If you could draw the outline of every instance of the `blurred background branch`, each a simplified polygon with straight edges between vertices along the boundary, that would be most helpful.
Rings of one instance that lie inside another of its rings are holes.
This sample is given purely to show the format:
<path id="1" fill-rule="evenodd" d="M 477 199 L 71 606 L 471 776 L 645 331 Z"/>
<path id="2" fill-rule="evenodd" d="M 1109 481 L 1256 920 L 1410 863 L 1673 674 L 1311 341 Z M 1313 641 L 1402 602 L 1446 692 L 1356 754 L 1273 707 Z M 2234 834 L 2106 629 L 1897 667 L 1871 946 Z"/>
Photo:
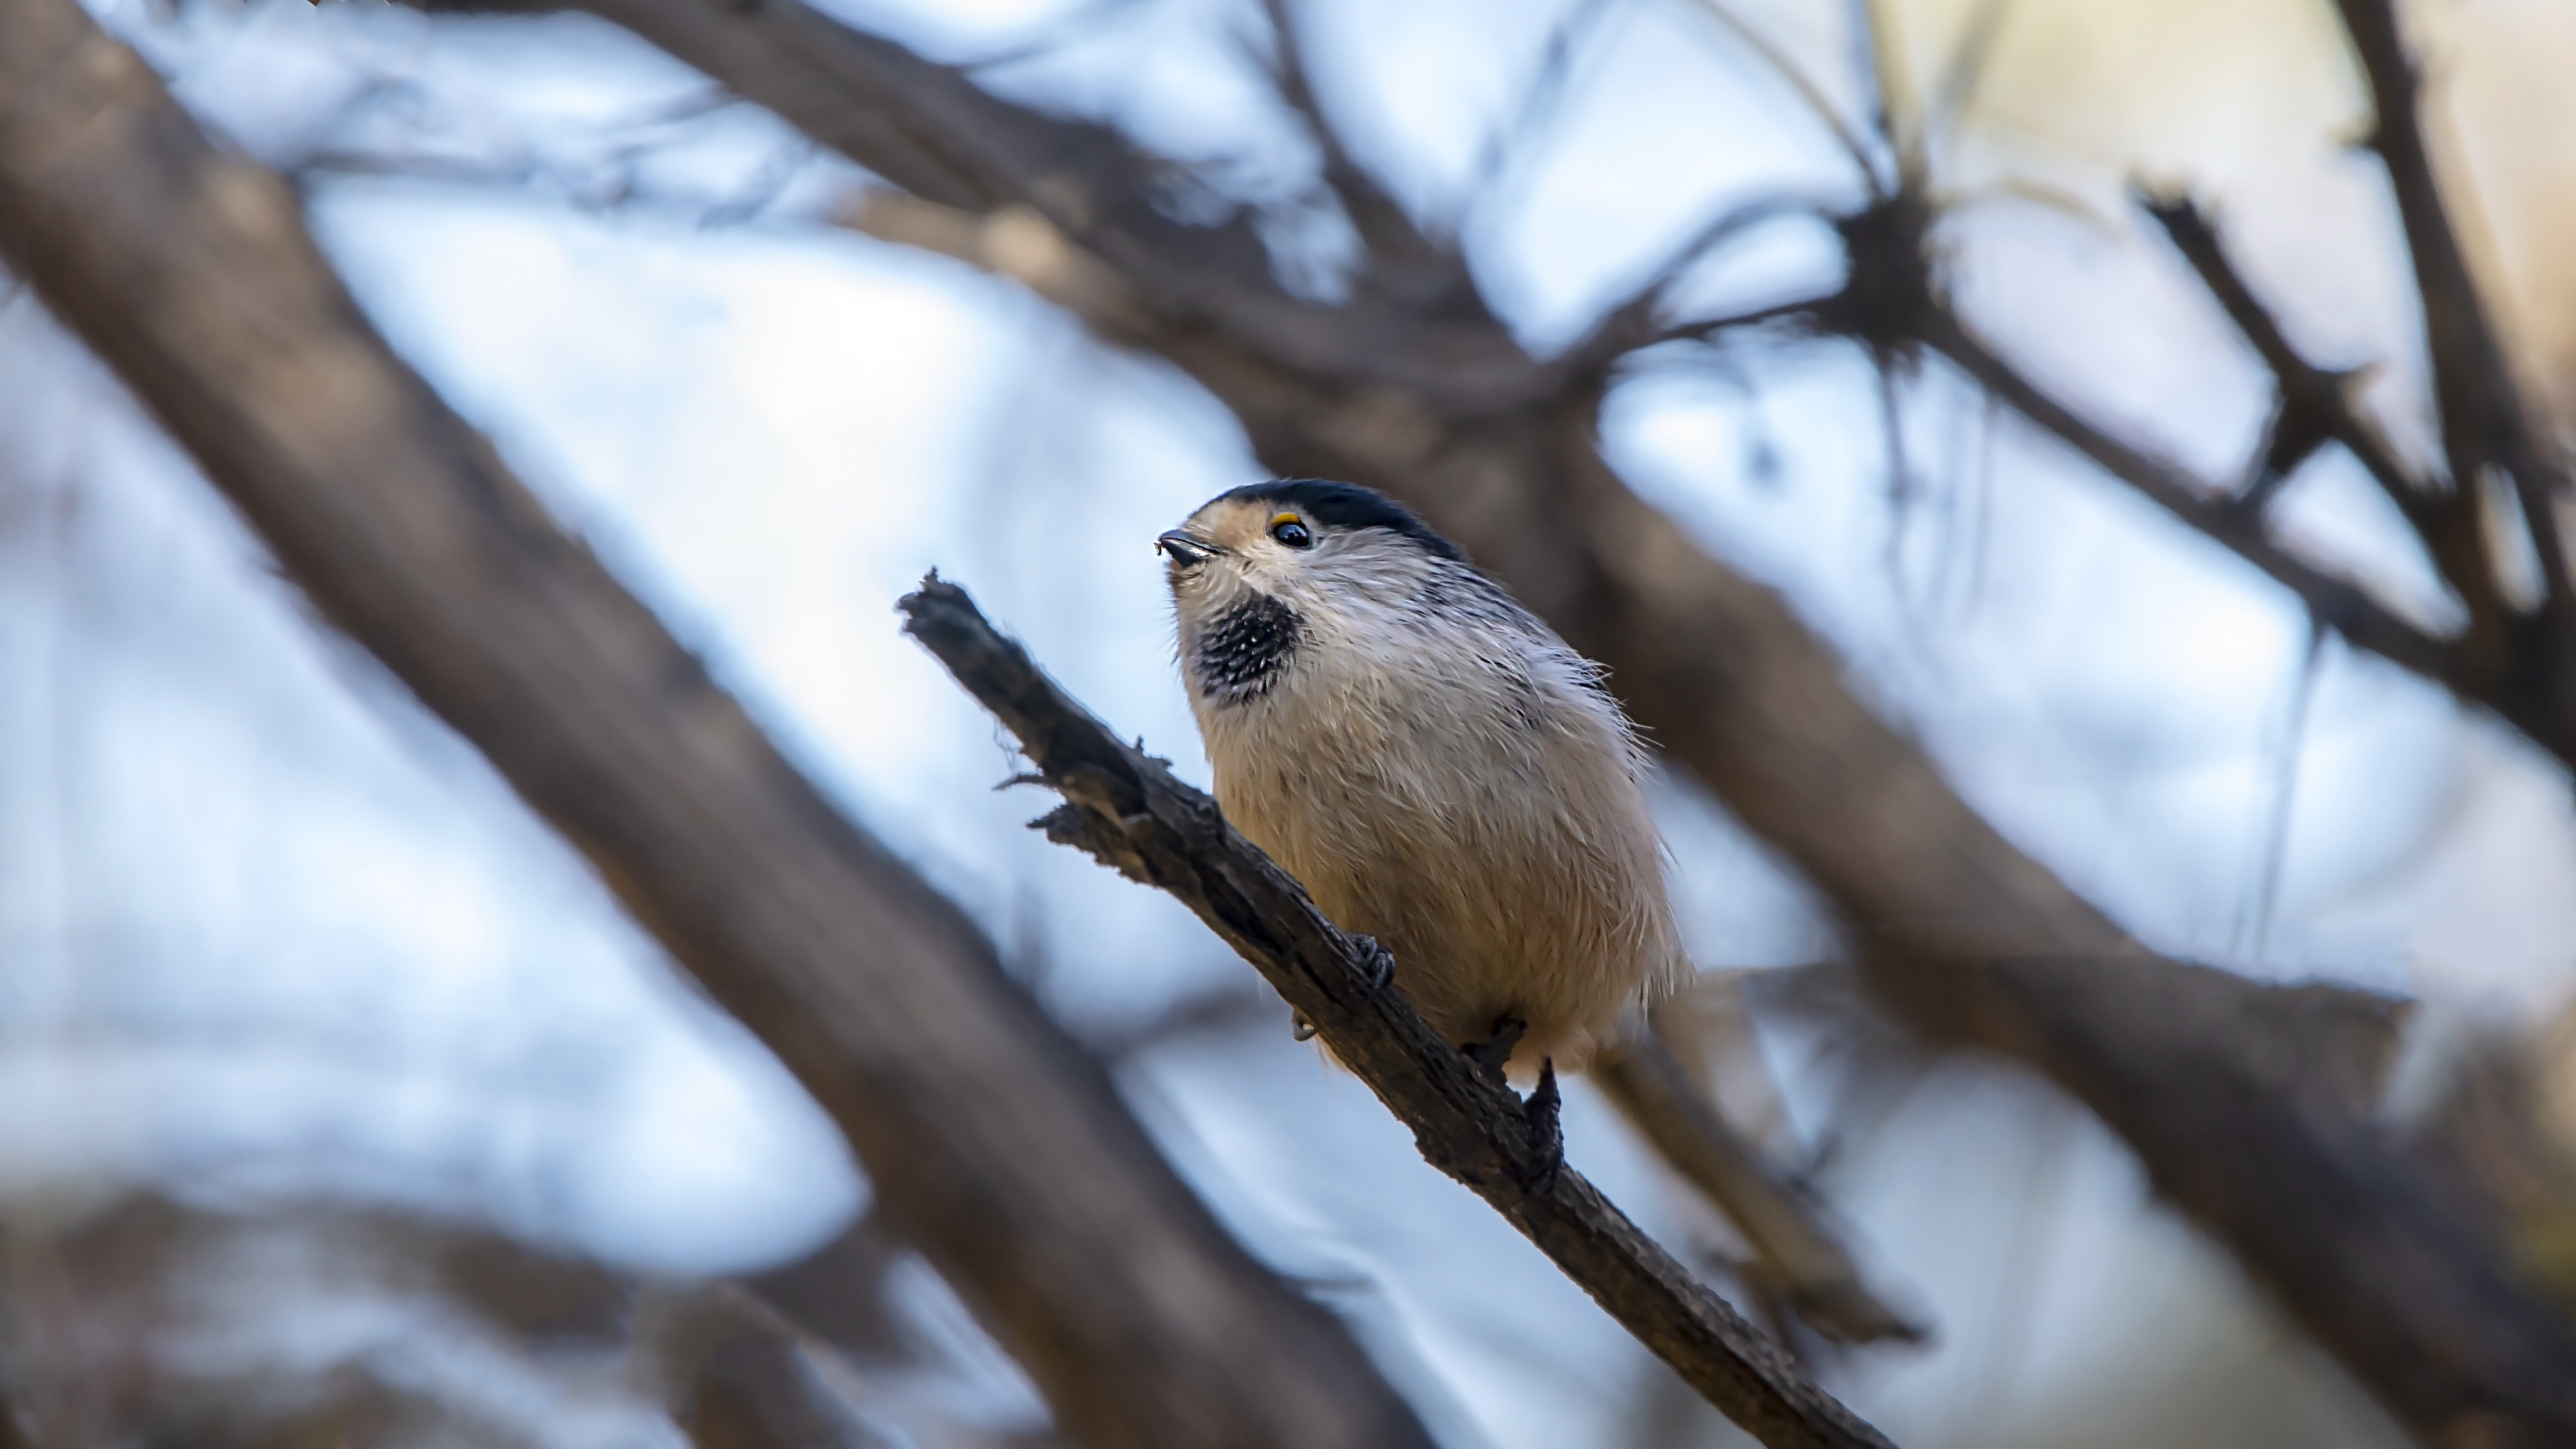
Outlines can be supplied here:
<path id="1" fill-rule="evenodd" d="M 1593 1068 L 1592 1078 L 1665 1159 L 1746 1236 L 1758 1266 L 1754 1275 L 1761 1290 L 1827 1339 L 1850 1343 L 1922 1339 L 1927 1331 L 1872 1295 L 1821 1203 L 1778 1171 L 1756 1143 L 1735 1127 L 1654 1033 L 1648 1032 Z"/>

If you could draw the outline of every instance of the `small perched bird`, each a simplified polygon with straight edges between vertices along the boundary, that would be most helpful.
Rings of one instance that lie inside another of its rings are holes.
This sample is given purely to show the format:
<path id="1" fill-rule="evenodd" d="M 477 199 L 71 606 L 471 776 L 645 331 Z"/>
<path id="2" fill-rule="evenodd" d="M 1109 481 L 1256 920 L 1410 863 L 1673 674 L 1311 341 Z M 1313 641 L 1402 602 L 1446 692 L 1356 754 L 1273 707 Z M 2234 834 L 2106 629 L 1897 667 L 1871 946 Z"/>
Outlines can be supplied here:
<path id="1" fill-rule="evenodd" d="M 1518 1080 L 1580 1069 L 1620 1033 L 1631 1013 L 1671 990 L 1686 967 L 1669 907 L 1662 844 L 1640 789 L 1646 764 L 1634 731 L 1600 683 L 1602 674 L 1406 508 L 1363 487 L 1312 479 L 1245 485 L 1216 497 L 1159 539 L 1177 612 L 1179 661 L 1227 820 L 1291 873 L 1334 924 L 1391 952 L 1395 983 L 1439 1034 Z"/>

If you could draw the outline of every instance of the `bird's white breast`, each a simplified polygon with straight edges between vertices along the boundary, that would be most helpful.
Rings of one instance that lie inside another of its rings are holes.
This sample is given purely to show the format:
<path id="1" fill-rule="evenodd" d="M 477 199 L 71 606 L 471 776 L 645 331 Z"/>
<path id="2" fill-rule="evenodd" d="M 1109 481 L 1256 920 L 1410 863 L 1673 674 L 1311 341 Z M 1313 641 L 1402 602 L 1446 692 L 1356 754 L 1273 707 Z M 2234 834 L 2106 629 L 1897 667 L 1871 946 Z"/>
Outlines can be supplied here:
<path id="1" fill-rule="evenodd" d="M 1680 960 L 1669 917 L 1659 840 L 1639 789 L 1637 752 L 1615 707 L 1591 682 L 1591 667 L 1483 582 L 1462 573 L 1451 582 L 1488 591 L 1465 609 L 1449 603 L 1426 619 L 1410 591 L 1340 589 L 1289 594 L 1298 618 L 1296 651 L 1259 693 L 1242 698 L 1192 691 L 1221 805 L 1234 825 L 1299 879 L 1337 925 L 1378 937 L 1397 954 L 1399 983 L 1442 1034 L 1460 1042 L 1485 1036 L 1505 1014 L 1528 1021 L 1527 1062 L 1543 1055 L 1574 1069 L 1641 996 L 1668 986 Z"/>

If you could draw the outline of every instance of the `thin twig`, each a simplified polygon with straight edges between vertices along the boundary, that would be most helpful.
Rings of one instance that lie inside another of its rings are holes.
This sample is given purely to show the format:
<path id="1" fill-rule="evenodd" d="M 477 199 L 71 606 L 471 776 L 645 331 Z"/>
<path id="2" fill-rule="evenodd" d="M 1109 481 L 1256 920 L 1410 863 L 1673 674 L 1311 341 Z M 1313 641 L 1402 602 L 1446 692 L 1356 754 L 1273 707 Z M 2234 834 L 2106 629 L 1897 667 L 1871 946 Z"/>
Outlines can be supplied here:
<path id="1" fill-rule="evenodd" d="M 1806 215 L 1821 218 L 1827 214 L 1825 202 L 1792 193 L 1760 195 L 1727 209 L 1667 255 L 1617 302 L 1608 306 L 1584 338 L 1566 352 L 1560 361 L 1596 371 L 1631 351 L 1671 340 L 1701 339 L 1727 328 L 1766 320 L 1819 299 L 1712 321 L 1666 325 L 1664 307 L 1673 286 L 1687 270 L 1718 248 L 1762 224 L 1785 216 Z"/>
<path id="2" fill-rule="evenodd" d="M 2272 373 L 2278 386 L 2280 413 L 2274 424 L 2274 436 L 2297 435 L 2338 442 L 2360 463 L 2429 545 L 2435 503 L 2432 487 L 2404 465 L 2377 426 L 2354 407 L 2350 387 L 2353 373 L 2318 368 L 2299 353 L 2229 259 L 2214 224 L 2188 196 L 2161 196 L 2141 191 L 2136 198 L 2144 211 L 2157 222 Z M 2264 468 L 2271 475 L 2285 475 L 2296 462 L 2277 443 Z"/>
<path id="3" fill-rule="evenodd" d="M 1576 0 L 1552 30 L 1511 119 L 1498 123 L 1485 141 L 1460 208 L 1461 221 L 1493 193 L 1512 161 L 1532 144 L 1554 114 L 1569 84 L 1576 50 L 1587 34 L 1598 29 L 1612 8 L 1613 0 Z"/>
<path id="4" fill-rule="evenodd" d="M 1339 129 L 1327 113 L 1305 60 L 1305 45 L 1292 0 L 1262 0 L 1273 32 L 1272 78 L 1283 102 L 1301 119 L 1321 154 L 1323 179 L 1340 202 L 1369 254 L 1371 277 L 1419 300 L 1473 285 L 1460 257 L 1428 239 L 1395 197 L 1352 155 Z"/>
<path id="5" fill-rule="evenodd" d="M 2325 634 L 2312 617 L 2285 725 L 2273 797 L 2269 804 L 2248 960 L 2259 968 L 2266 958 L 2287 861 L 2299 772 L 2308 719 L 2323 671 Z"/>
<path id="6" fill-rule="evenodd" d="M 1296 882 L 1226 824 L 1212 799 L 1173 777 L 1164 763 L 1126 744 L 1039 670 L 1020 645 L 995 631 L 964 591 L 933 576 L 900 603 L 907 627 L 1021 742 L 1024 752 L 1068 802 L 1038 822 L 1052 840 L 1081 848 L 1129 877 L 1172 893 L 1255 966 L 1413 1133 L 1426 1160 L 1481 1195 L 1611 1314 L 1738 1425 L 1770 1446 L 1885 1446 L 1885 1438 L 1799 1374 L 1783 1353 L 1630 1222 L 1557 1154 L 1507 1086 L 1433 1033 L 1400 992 L 1375 985 L 1369 956 L 1323 917 Z"/>
<path id="7" fill-rule="evenodd" d="M 2385 165 L 2416 273 L 2441 430 L 2457 497 L 2472 499 L 2483 469 L 2497 466 L 2512 477 L 2549 591 L 2546 607 L 2564 623 L 2576 623 L 2576 598 L 2552 500 L 2569 488 L 2564 470 L 2544 450 L 2450 218 L 2419 122 L 2419 79 L 2403 43 L 2392 0 L 2337 0 L 2372 96 L 2374 115 L 2368 143 Z"/>
<path id="8" fill-rule="evenodd" d="M 1927 172 L 1931 151 L 1945 132 L 1954 131 L 1974 95 L 2000 38 L 2009 0 L 1984 0 L 1968 21 L 1960 43 L 1945 65 L 1919 124 L 1917 147 Z"/>
<path id="9" fill-rule="evenodd" d="M 1922 342 L 1944 356 L 2001 401 L 2191 527 L 2224 546 L 2297 595 L 2319 619 L 2357 647 L 2373 652 L 2440 684 L 2459 689 L 2459 664 L 2450 644 L 2403 619 L 2356 584 L 2291 555 L 2271 538 L 2262 520 L 2232 506 L 2232 499 L 2173 465 L 2107 434 L 2037 385 L 1968 332 L 1946 309 L 1937 309 L 1924 321 Z"/>
<path id="10" fill-rule="evenodd" d="M 1551 365 L 1565 369 L 1570 380 L 1598 375 L 1619 360 L 1650 348 L 1676 342 L 1710 342 L 1725 333 L 1774 326 L 1790 329 L 1814 326 L 1817 309 L 1831 298 L 1808 297 L 1714 318 L 1675 324 L 1640 335 L 1621 329 L 1623 320 L 1615 318 Z"/>
<path id="11" fill-rule="evenodd" d="M 1699 0 L 1700 8 L 1761 61 L 1763 65 L 1787 85 L 1851 161 L 1872 198 L 1882 201 L 1889 193 L 1888 183 L 1875 164 L 1862 134 L 1839 112 L 1822 89 L 1778 44 L 1738 16 L 1720 0 Z"/>

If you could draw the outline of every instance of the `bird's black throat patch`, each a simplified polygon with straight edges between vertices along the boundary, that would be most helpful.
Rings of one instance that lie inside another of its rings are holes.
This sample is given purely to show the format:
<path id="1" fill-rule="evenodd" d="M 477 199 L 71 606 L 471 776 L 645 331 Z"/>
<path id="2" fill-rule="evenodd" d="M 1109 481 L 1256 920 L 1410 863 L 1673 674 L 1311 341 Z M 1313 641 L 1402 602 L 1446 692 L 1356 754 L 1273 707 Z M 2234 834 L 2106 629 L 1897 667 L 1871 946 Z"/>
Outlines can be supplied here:
<path id="1" fill-rule="evenodd" d="M 1265 694 L 1282 675 L 1300 644 L 1303 629 L 1295 609 L 1268 594 L 1256 593 L 1217 616 L 1202 633 L 1190 666 L 1201 695 L 1221 703 L 1241 702 Z"/>

